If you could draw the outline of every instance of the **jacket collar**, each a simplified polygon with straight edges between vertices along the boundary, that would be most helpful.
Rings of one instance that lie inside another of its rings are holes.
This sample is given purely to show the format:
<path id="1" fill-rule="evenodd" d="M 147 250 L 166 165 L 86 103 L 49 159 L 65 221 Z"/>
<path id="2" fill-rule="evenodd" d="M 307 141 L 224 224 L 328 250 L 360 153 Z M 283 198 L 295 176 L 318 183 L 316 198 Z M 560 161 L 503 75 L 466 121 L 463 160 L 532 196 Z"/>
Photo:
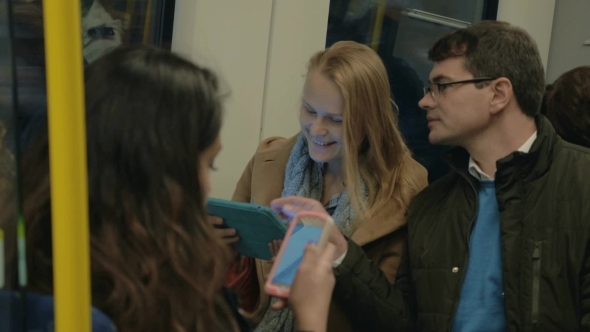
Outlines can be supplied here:
<path id="1" fill-rule="evenodd" d="M 549 121 L 544 116 L 540 115 L 535 118 L 537 129 L 537 138 L 530 149 L 529 153 L 525 153 L 516 151 L 497 161 L 497 170 L 495 176 L 496 183 L 512 183 L 521 179 L 526 182 L 530 182 L 539 178 L 549 171 L 553 159 L 556 143 L 559 143 L 559 138 Z M 463 147 L 457 147 L 447 152 L 443 157 L 455 171 L 470 181 L 475 187 L 476 180 L 469 174 L 468 169 L 469 154 Z"/>

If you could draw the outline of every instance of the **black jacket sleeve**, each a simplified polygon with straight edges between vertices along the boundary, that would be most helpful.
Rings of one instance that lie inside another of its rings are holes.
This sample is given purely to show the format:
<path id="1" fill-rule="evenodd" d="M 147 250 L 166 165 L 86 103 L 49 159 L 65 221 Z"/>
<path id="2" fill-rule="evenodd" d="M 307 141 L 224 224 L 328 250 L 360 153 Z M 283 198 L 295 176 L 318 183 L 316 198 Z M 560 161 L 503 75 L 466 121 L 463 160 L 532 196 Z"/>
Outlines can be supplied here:
<path id="1" fill-rule="evenodd" d="M 412 331 L 413 327 L 415 308 L 415 300 L 410 272 L 410 267 L 407 254 L 407 241 L 405 247 L 395 284 L 390 283 L 377 265 L 372 262 L 358 245 L 348 240 L 348 251 L 345 258 L 339 266 L 335 268 L 336 284 L 334 292 L 334 298 L 352 323 L 355 330 L 364 331 Z"/>

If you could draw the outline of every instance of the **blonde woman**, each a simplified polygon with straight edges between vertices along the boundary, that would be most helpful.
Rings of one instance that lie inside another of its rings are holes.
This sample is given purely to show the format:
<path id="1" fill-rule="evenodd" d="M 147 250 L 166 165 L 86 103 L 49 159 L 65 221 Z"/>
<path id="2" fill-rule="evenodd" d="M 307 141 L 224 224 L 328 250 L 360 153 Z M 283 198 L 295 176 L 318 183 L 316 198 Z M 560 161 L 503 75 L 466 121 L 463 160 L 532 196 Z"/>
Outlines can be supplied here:
<path id="1" fill-rule="evenodd" d="M 403 249 L 405 213 L 412 198 L 427 185 L 427 171 L 413 159 L 397 128 L 394 106 L 390 98 L 390 88 L 385 67 L 376 53 L 368 47 L 354 42 L 338 42 L 331 47 L 314 55 L 310 60 L 299 113 L 301 133 L 288 139 L 272 137 L 263 141 L 238 182 L 232 200 L 268 205 L 273 199 L 295 195 L 315 199 L 322 202 L 337 224 L 342 233 L 360 245 L 374 262 L 378 264 L 390 282 L 394 282 Z M 294 331 L 294 320 L 290 310 L 274 311 L 269 306 L 271 299 L 264 293 L 263 283 L 270 269 L 270 262 L 241 258 L 227 278 L 239 291 L 243 309 L 248 312 L 258 331 Z M 351 325 L 338 308 L 337 303 L 331 303 L 328 331 L 352 331 Z M 228 235 L 227 242 L 236 240 Z"/>

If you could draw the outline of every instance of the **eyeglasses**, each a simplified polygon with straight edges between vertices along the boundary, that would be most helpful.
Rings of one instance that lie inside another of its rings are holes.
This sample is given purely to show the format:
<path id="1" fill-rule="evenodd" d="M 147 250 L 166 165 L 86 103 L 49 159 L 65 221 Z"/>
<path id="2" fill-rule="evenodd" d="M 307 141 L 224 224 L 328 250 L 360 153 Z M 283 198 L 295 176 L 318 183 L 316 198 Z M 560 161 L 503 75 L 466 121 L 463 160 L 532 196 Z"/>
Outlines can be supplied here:
<path id="1" fill-rule="evenodd" d="M 439 83 L 431 83 L 429 87 L 424 87 L 423 89 L 425 97 L 429 92 L 431 96 L 433 98 L 438 97 L 444 90 L 447 86 L 458 84 L 474 83 L 475 84 L 494 80 L 497 78 L 487 77 L 477 78 L 465 80 L 449 82 Z"/>

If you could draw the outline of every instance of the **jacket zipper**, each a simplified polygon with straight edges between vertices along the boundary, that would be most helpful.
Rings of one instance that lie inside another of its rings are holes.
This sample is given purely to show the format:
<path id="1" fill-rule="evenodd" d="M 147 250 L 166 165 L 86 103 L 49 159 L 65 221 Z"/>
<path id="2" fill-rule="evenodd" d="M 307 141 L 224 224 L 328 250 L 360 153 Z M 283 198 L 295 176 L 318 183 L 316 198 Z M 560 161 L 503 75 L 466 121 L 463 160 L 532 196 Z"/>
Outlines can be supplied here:
<path id="1" fill-rule="evenodd" d="M 457 299 L 454 308 L 452 316 L 448 326 L 447 331 L 451 331 L 452 326 L 458 307 L 460 300 L 460 294 L 465 277 L 467 268 L 469 261 L 469 239 L 471 235 L 473 227 L 477 217 L 479 208 L 478 201 L 478 194 L 476 189 L 471 184 L 471 188 L 472 188 L 475 195 L 476 204 L 476 208 L 472 219 L 470 224 L 469 229 L 466 247 L 467 249 L 466 256 L 466 260 L 463 268 L 461 272 L 462 273 L 457 293 L 456 297 Z"/>
<path id="2" fill-rule="evenodd" d="M 535 246 L 532 257 L 533 261 L 533 272 L 532 295 L 532 311 L 531 316 L 533 327 L 538 323 L 539 309 L 540 282 L 540 277 L 541 255 L 541 242 L 535 242 Z"/>

